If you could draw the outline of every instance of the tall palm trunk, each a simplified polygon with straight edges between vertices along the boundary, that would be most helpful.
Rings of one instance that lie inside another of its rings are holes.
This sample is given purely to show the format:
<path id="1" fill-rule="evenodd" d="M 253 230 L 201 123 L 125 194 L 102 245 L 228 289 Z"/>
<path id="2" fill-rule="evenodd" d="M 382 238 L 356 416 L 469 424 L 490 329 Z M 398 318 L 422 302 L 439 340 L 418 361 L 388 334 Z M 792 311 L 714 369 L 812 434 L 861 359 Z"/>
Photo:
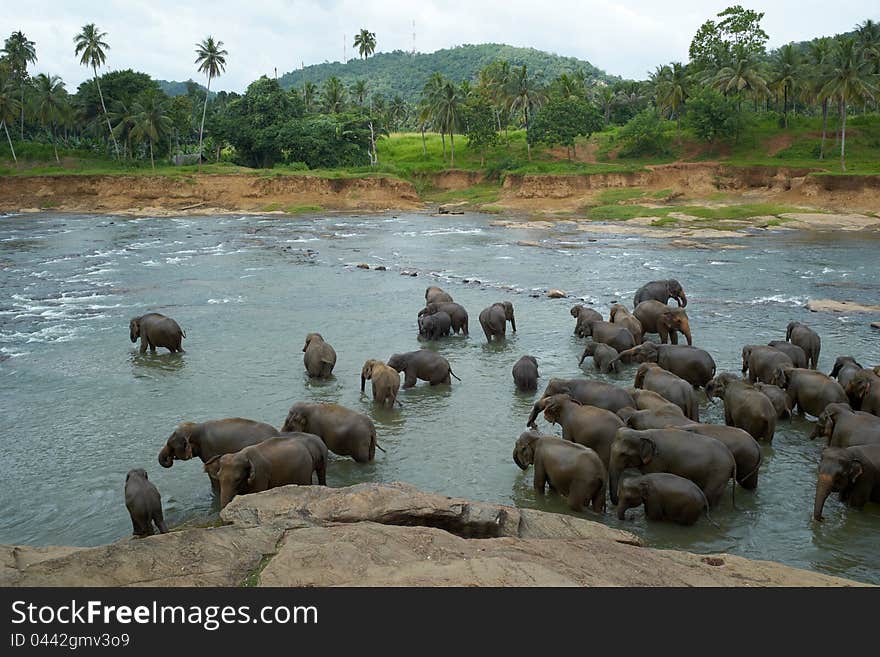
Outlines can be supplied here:
<path id="1" fill-rule="evenodd" d="M 421 126 L 421 132 L 423 151 L 423 157 L 427 156 L 426 142 L 425 131 L 424 125 Z"/>
<path id="2" fill-rule="evenodd" d="M 446 161 L 446 149 L 445 136 L 445 132 L 441 131 L 441 137 L 443 149 L 443 158 L 444 164 Z"/>
<path id="3" fill-rule="evenodd" d="M 826 136 L 827 126 L 828 104 L 828 98 L 823 99 L 822 108 L 823 115 L 822 134 L 820 144 L 820 154 L 819 159 L 824 161 L 824 152 Z"/>
<path id="4" fill-rule="evenodd" d="M 10 149 L 11 150 L 14 162 L 18 163 L 17 162 L 17 158 L 11 140 L 6 122 L 4 121 L 0 122 L 3 126 L 4 130 L 6 134 Z"/>
<path id="5" fill-rule="evenodd" d="M 24 123 L 25 107 L 24 96 L 25 92 L 24 77 L 22 79 L 20 86 L 20 141 L 24 142 Z"/>
<path id="6" fill-rule="evenodd" d="M 206 114 L 206 110 L 210 89 L 211 77 L 209 74 L 208 79 L 208 83 L 206 93 L 206 97 L 204 102 L 203 111 L 200 128 L 199 151 L 199 169 L 201 165 L 203 143 L 203 133 Z"/>
<path id="7" fill-rule="evenodd" d="M 153 141 L 151 138 L 149 141 L 150 153 L 151 167 L 154 171 L 155 169 L 153 150 Z"/>
<path id="8" fill-rule="evenodd" d="M 451 167 L 454 167 L 454 132 L 450 131 L 451 153 Z"/>
<path id="9" fill-rule="evenodd" d="M 841 160 L 841 170 L 846 172 L 845 159 L 845 148 L 846 126 L 847 111 L 846 110 L 846 103 L 842 102 L 841 142 L 840 144 Z"/>
<path id="10" fill-rule="evenodd" d="M 93 66 L 94 77 L 99 94 L 102 108 L 106 121 L 108 127 L 108 131 L 113 142 L 117 158 L 119 158 L 119 149 L 118 144 L 112 132 L 112 128 L 100 85 L 99 79 L 97 75 L 97 71 L 95 66 Z"/>
<path id="11" fill-rule="evenodd" d="M 57 147 L 57 143 L 55 138 L 54 123 L 50 132 L 50 137 L 52 141 L 54 153 L 56 161 L 60 163 L 60 159 L 58 155 Z"/>
<path id="12" fill-rule="evenodd" d="M 788 126 L 788 88 L 786 84 L 784 87 L 784 104 L 783 108 L 784 116 L 784 126 L 787 130 Z"/>

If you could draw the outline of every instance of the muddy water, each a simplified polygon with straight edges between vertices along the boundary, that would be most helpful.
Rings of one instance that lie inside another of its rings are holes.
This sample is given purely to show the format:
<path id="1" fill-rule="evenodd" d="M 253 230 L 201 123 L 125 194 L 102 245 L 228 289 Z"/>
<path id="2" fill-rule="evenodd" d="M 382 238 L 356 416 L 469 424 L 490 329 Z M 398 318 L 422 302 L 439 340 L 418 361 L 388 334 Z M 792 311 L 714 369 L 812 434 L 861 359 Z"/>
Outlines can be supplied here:
<path id="1" fill-rule="evenodd" d="M 809 298 L 841 298 L 875 304 L 880 296 L 876 238 L 814 236 L 793 232 L 742 239 L 740 250 L 675 249 L 662 240 L 492 228 L 482 216 L 433 217 L 417 214 L 372 216 L 128 218 L 41 214 L 3 217 L 0 227 L 0 543 L 96 545 L 127 535 L 131 528 L 121 495 L 126 471 L 144 466 L 162 493 L 169 524 L 210 520 L 216 511 L 200 461 L 179 462 L 166 471 L 155 460 L 160 447 L 178 421 L 242 416 L 280 424 L 290 404 L 297 400 L 338 402 L 372 415 L 385 450 L 368 466 L 337 458 L 329 467 L 328 484 L 404 480 L 428 491 L 567 513 L 558 497 L 537 498 L 531 487 L 531 471 L 523 474 L 511 459 L 512 444 L 522 430 L 534 396 L 515 393 L 509 369 L 523 353 L 537 356 L 542 379 L 599 376 L 588 366 L 576 366 L 583 343 L 572 336 L 571 301 L 530 297 L 533 291 L 557 286 L 605 311 L 615 299 L 631 304 L 632 293 L 643 281 L 676 276 L 686 288 L 696 344 L 712 352 L 720 369 L 738 370 L 740 345 L 783 338 L 788 320 L 806 321 L 823 336 L 821 368 L 828 372 L 836 355 L 853 354 L 865 363 L 880 363 L 880 346 L 865 317 L 811 314 L 801 306 Z M 800 419 L 782 423 L 766 455 L 757 492 L 737 491 L 737 510 L 727 497 L 713 515 L 720 529 L 702 521 L 691 529 L 646 521 L 639 512 L 624 523 L 606 515 L 604 522 L 636 532 L 653 545 L 705 552 L 727 551 L 879 583 L 880 507 L 848 512 L 836 499 L 829 500 L 822 525 L 809 520 L 820 445 L 807 439 L 810 424 Z M 448 387 L 419 387 L 402 393 L 402 410 L 378 411 L 358 390 L 362 361 L 419 348 L 415 320 L 428 284 L 441 284 L 471 312 L 471 338 L 454 337 L 431 347 L 448 358 L 463 381 Z M 128 318 L 152 309 L 176 318 L 188 333 L 183 355 L 140 355 L 128 339 Z M 313 383 L 304 376 L 301 351 L 304 335 L 319 330 L 340 354 L 333 380 Z M 476 319 L 481 308 L 504 298 L 515 303 L 519 332 L 500 345 L 486 346 Z M 721 407 L 703 403 L 702 414 L 710 421 L 721 422 Z M 633 370 L 608 378 L 621 386 L 632 383 Z M 359 262 L 387 266 L 388 272 L 356 269 Z M 516 245 L 519 240 L 539 242 L 540 247 Z M 543 431 L 560 431 L 540 420 Z"/>

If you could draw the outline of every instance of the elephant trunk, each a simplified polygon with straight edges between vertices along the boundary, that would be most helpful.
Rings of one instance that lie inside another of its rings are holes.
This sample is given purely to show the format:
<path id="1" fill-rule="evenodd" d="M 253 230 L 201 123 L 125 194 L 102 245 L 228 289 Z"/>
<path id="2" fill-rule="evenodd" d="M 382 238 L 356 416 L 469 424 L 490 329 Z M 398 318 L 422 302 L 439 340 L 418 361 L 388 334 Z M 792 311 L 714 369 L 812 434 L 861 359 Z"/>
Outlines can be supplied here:
<path id="1" fill-rule="evenodd" d="M 365 382 L 366 380 L 363 374 L 361 376 L 361 383 L 360 388 L 362 395 L 365 391 Z"/>
<path id="2" fill-rule="evenodd" d="M 626 518 L 625 516 L 627 508 L 622 501 L 617 505 L 617 518 L 623 522 Z"/>
<path id="3" fill-rule="evenodd" d="M 170 468 L 173 464 L 173 456 L 171 448 L 167 444 L 160 452 L 158 456 L 158 461 L 161 466 L 165 468 Z"/>
<path id="4" fill-rule="evenodd" d="M 813 428 L 813 429 L 809 436 L 809 440 L 813 440 L 818 437 L 824 435 L 824 425 L 819 421 Z"/>
<path id="5" fill-rule="evenodd" d="M 817 483 L 814 505 L 813 518 L 818 521 L 822 521 L 822 513 L 825 502 L 832 491 L 832 479 L 831 475 L 825 474 L 820 474 Z"/>
<path id="6" fill-rule="evenodd" d="M 685 321 L 682 326 L 682 332 L 686 338 L 688 346 L 692 346 L 692 336 L 690 328 L 688 321 Z"/>
<path id="7" fill-rule="evenodd" d="M 611 502 L 616 505 L 618 504 L 618 488 L 621 470 L 618 468 L 612 466 L 609 470 L 609 490 Z"/>
<path id="8" fill-rule="evenodd" d="M 225 491 L 221 483 L 221 495 L 220 506 L 221 510 L 227 506 L 235 496 L 235 494 L 227 489 Z"/>
<path id="9" fill-rule="evenodd" d="M 512 313 L 510 319 L 512 330 L 515 334 L 516 330 L 516 325 L 515 318 L 513 314 Z"/>
<path id="10" fill-rule="evenodd" d="M 686 307 L 687 305 L 687 298 L 683 290 L 682 290 L 680 294 L 677 298 L 677 301 L 679 305 L 679 307 Z"/>
<path id="11" fill-rule="evenodd" d="M 544 399 L 539 399 L 533 406 L 533 407 L 527 422 L 527 427 L 538 428 L 535 422 L 538 415 L 544 407 Z"/>

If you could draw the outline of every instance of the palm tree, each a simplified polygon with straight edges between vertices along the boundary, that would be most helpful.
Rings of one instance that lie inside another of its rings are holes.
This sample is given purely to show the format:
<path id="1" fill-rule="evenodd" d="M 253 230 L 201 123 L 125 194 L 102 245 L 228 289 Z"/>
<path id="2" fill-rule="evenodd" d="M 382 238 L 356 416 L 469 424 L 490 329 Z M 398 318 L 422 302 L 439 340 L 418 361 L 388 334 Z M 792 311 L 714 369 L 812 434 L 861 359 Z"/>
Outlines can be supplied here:
<path id="1" fill-rule="evenodd" d="M 15 31 L 5 40 L 4 47 L 2 51 L 10 64 L 11 72 L 19 80 L 20 88 L 19 110 L 20 114 L 20 138 L 23 142 L 25 98 L 25 84 L 27 77 L 27 66 L 37 61 L 34 42 L 27 39 L 23 32 Z"/>
<path id="2" fill-rule="evenodd" d="M 856 26 L 856 37 L 858 45 L 866 59 L 873 62 L 876 73 L 880 67 L 880 24 L 869 19 Z"/>
<path id="3" fill-rule="evenodd" d="M 443 161 L 446 161 L 445 129 L 442 125 L 438 125 L 435 109 L 439 102 L 446 82 L 442 75 L 438 72 L 434 72 L 423 88 L 419 103 L 420 109 L 419 117 L 422 124 L 423 152 L 426 152 L 424 131 L 427 126 L 433 127 L 440 133 L 443 151 Z"/>
<path id="4" fill-rule="evenodd" d="M 847 107 L 847 103 L 856 99 L 866 100 L 873 99 L 877 89 L 872 70 L 872 65 L 864 56 L 863 51 L 857 47 L 856 41 L 851 37 L 838 43 L 829 77 L 822 90 L 822 94 L 837 99 L 841 118 L 840 144 L 841 160 L 841 170 L 845 172 L 845 146 Z"/>
<path id="5" fill-rule="evenodd" d="M 402 96 L 396 95 L 391 101 L 387 109 L 388 123 L 393 127 L 398 130 L 400 129 L 400 125 L 406 118 L 408 108 Z"/>
<path id="6" fill-rule="evenodd" d="M 304 106 L 306 112 L 311 112 L 314 103 L 318 95 L 318 90 L 316 85 L 312 82 L 306 81 L 303 86 L 302 95 Z"/>
<path id="7" fill-rule="evenodd" d="M 450 136 L 451 160 L 451 166 L 454 167 L 454 132 L 460 129 L 461 119 L 462 100 L 459 88 L 451 80 L 445 80 L 439 93 L 435 98 L 431 108 L 432 114 L 435 119 L 435 124 L 444 132 L 448 132 Z"/>
<path id="8" fill-rule="evenodd" d="M 225 58 L 228 52 L 222 48 L 224 42 L 220 41 L 215 42 L 212 36 L 208 36 L 201 42 L 196 44 L 196 52 L 197 56 L 195 63 L 199 65 L 197 70 L 201 73 L 205 73 L 207 77 L 207 85 L 199 136 L 199 166 L 201 165 L 203 142 L 203 135 L 207 104 L 210 93 L 210 85 L 213 78 L 218 77 L 225 71 L 226 62 Z"/>
<path id="9" fill-rule="evenodd" d="M 49 131 L 53 146 L 56 162 L 60 161 L 57 150 L 57 143 L 55 139 L 55 128 L 64 113 L 64 107 L 67 101 L 67 94 L 62 79 L 56 75 L 48 75 L 41 73 L 35 79 L 35 107 L 37 118 L 42 127 Z"/>
<path id="10" fill-rule="evenodd" d="M 119 148 L 115 138 L 112 133 L 112 129 L 97 74 L 97 68 L 103 65 L 106 60 L 105 50 L 109 50 L 109 46 L 103 39 L 107 34 L 99 30 L 93 22 L 84 26 L 79 34 L 74 37 L 75 49 L 75 54 L 81 56 L 80 64 L 84 66 L 90 66 L 93 70 L 94 79 L 99 93 L 102 109 L 106 119 L 108 131 L 113 142 L 117 158 L 119 157 Z"/>
<path id="11" fill-rule="evenodd" d="M 135 117 L 130 108 L 121 102 L 116 102 L 113 106 L 111 113 L 112 120 L 115 125 L 113 129 L 115 137 L 124 137 L 123 158 L 127 151 L 129 158 L 134 159 L 133 151 L 131 145 L 131 132 L 135 121 Z"/>
<path id="12" fill-rule="evenodd" d="M 495 112 L 496 123 L 499 133 L 502 128 L 502 115 L 506 113 L 506 109 L 509 105 L 509 99 L 507 95 L 510 83 L 511 71 L 509 62 L 505 60 L 496 60 L 482 69 L 479 75 L 478 86 L 485 89 Z M 504 122 L 506 142 L 507 140 L 507 116 Z"/>
<path id="13" fill-rule="evenodd" d="M 521 68 L 514 70 L 509 90 L 510 106 L 510 111 L 521 115 L 526 132 L 526 143 L 529 162 L 531 159 L 529 139 L 530 123 L 531 116 L 539 110 L 545 99 L 544 93 L 538 84 L 535 78 L 528 75 L 527 66 L 523 64 Z"/>
<path id="14" fill-rule="evenodd" d="M 376 35 L 366 29 L 361 29 L 359 33 L 355 36 L 353 45 L 358 48 L 358 51 L 361 57 L 365 60 L 370 55 L 374 53 L 376 45 Z"/>
<path id="15" fill-rule="evenodd" d="M 784 121 L 784 127 L 788 129 L 788 99 L 794 92 L 795 87 L 799 79 L 801 65 L 799 53 L 791 43 L 781 47 L 775 56 L 773 64 L 774 72 L 773 86 L 783 91 L 784 99 L 783 109 Z"/>
<path id="16" fill-rule="evenodd" d="M 132 108 L 133 122 L 131 133 L 132 138 L 146 140 L 149 144 L 151 167 L 155 170 L 154 155 L 154 144 L 171 132 L 172 122 L 167 112 L 167 107 L 160 94 L 153 92 L 145 92 L 133 104 Z"/>
<path id="17" fill-rule="evenodd" d="M 367 92 L 367 83 L 363 80 L 357 80 L 352 88 L 352 93 L 357 100 L 358 105 L 363 106 L 364 102 Z"/>
<path id="18" fill-rule="evenodd" d="M 0 124 L 4 129 L 14 162 L 18 162 L 9 133 L 8 124 L 10 121 L 14 121 L 19 111 L 20 100 L 14 97 L 14 88 L 11 81 L 0 79 Z"/>
<path id="19" fill-rule="evenodd" d="M 726 95 L 739 94 L 744 91 L 755 97 L 763 95 L 769 95 L 769 90 L 765 79 L 761 71 L 760 66 L 753 54 L 747 51 L 740 49 L 738 53 L 734 53 L 734 58 L 729 65 L 721 68 L 709 78 L 710 85 Z"/>
<path id="20" fill-rule="evenodd" d="M 828 64 L 830 59 L 832 44 L 831 38 L 823 37 L 814 40 L 809 45 L 809 67 L 808 86 L 811 97 L 816 101 L 821 101 L 823 117 L 819 159 L 824 161 L 824 151 L 827 128 L 828 106 L 829 97 L 822 92 L 828 73 Z"/>
<path id="21" fill-rule="evenodd" d="M 338 113 L 342 111 L 345 100 L 345 90 L 343 85 L 338 77 L 332 76 L 325 81 L 322 92 L 323 100 L 327 111 L 331 113 Z"/>
<path id="22" fill-rule="evenodd" d="M 594 94 L 595 101 L 602 111 L 603 117 L 603 127 L 606 127 L 610 121 L 611 112 L 617 101 L 617 96 L 612 87 L 606 84 L 602 84 Z"/>

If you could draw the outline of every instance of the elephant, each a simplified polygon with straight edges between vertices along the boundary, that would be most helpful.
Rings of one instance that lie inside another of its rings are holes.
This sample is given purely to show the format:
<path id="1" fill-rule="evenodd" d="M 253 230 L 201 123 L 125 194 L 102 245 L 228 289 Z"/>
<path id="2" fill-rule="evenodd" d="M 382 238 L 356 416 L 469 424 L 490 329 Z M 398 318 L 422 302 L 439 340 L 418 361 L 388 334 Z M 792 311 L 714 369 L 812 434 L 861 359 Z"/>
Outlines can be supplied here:
<path id="1" fill-rule="evenodd" d="M 794 321 L 788 324 L 786 332 L 786 341 L 787 341 L 802 348 L 806 355 L 808 360 L 810 369 L 815 369 L 817 368 L 821 345 L 821 340 L 818 334 L 804 324 Z"/>
<path id="2" fill-rule="evenodd" d="M 771 442 L 775 432 L 777 412 L 769 398 L 750 384 L 730 373 L 722 373 L 711 380 L 706 386 L 707 397 L 712 400 L 716 397 L 723 399 L 724 405 L 725 424 L 743 429 L 757 440 Z"/>
<path id="3" fill-rule="evenodd" d="M 692 345 L 692 337 L 687 312 L 682 308 L 675 309 L 654 300 L 647 300 L 639 304 L 634 311 L 634 315 L 640 322 L 644 333 L 654 333 L 659 335 L 662 344 L 678 344 L 678 332 L 682 333 L 686 338 L 688 345 Z"/>
<path id="4" fill-rule="evenodd" d="M 702 489 L 712 507 L 719 502 L 728 480 L 736 478 L 736 465 L 732 454 L 725 444 L 713 438 L 675 428 L 654 429 L 641 431 L 628 428 L 620 428 L 612 445 L 609 472 L 609 487 L 612 503 L 616 505 L 618 486 L 623 469 L 631 467 L 638 468 L 642 474 L 657 472 L 669 472 L 689 479 Z"/>
<path id="5" fill-rule="evenodd" d="M 641 344 L 621 353 L 618 358 L 625 363 L 633 362 L 637 363 L 652 362 L 659 364 L 662 368 L 677 375 L 694 386 L 702 387 L 715 375 L 716 365 L 710 354 L 705 350 L 685 345 L 662 345 L 647 341 Z"/>
<path id="6" fill-rule="evenodd" d="M 400 385 L 400 375 L 397 371 L 378 360 L 370 359 L 365 362 L 361 374 L 361 393 L 364 393 L 366 380 L 371 380 L 372 386 L 372 393 L 374 401 L 384 406 L 393 407 L 395 402 L 401 405 L 397 398 Z"/>
<path id="7" fill-rule="evenodd" d="M 777 419 L 787 418 L 791 416 L 791 409 L 788 405 L 788 400 L 785 391 L 777 386 L 771 384 L 759 382 L 756 382 L 751 385 L 769 398 L 777 414 Z"/>
<path id="8" fill-rule="evenodd" d="M 419 331 L 419 335 L 430 340 L 436 340 L 450 335 L 452 323 L 450 315 L 444 311 L 439 311 L 433 314 L 420 316 L 418 319 Z"/>
<path id="9" fill-rule="evenodd" d="M 425 298 L 426 304 L 437 303 L 449 303 L 453 302 L 453 297 L 439 287 L 431 286 L 425 289 Z"/>
<path id="10" fill-rule="evenodd" d="M 492 342 L 493 338 L 504 338 L 506 333 L 506 324 L 509 320 L 514 334 L 516 331 L 516 325 L 513 304 L 508 301 L 495 303 L 491 306 L 484 309 L 479 316 L 479 320 L 485 334 L 488 342 Z"/>
<path id="11" fill-rule="evenodd" d="M 810 436 L 811 440 L 822 435 L 827 438 L 827 445 L 833 447 L 847 447 L 865 444 L 880 444 L 880 418 L 874 415 L 860 411 L 853 411 L 847 403 L 833 403 L 828 405 L 819 417 L 813 431 Z"/>
<path id="12" fill-rule="evenodd" d="M 516 443 L 513 454 L 514 462 L 524 471 L 531 464 L 535 465 L 533 485 L 538 494 L 543 495 L 547 484 L 560 495 L 566 498 L 571 509 L 579 512 L 589 505 L 595 513 L 604 513 L 606 504 L 606 490 L 607 472 L 597 453 L 590 448 L 552 436 L 544 436 L 532 431 L 526 431 L 520 435 Z"/>
<path id="13" fill-rule="evenodd" d="M 685 431 L 716 439 L 723 443 L 733 455 L 736 466 L 736 480 L 744 489 L 753 490 L 757 487 L 759 470 L 763 460 L 763 455 L 760 444 L 747 432 L 742 429 L 730 426 L 704 423 L 694 423 L 677 427 Z"/>
<path id="14" fill-rule="evenodd" d="M 653 281 L 646 284 L 637 290 L 634 297 L 634 308 L 646 300 L 655 300 L 666 305 L 670 298 L 675 299 L 679 307 L 685 307 L 687 304 L 687 298 L 681 284 L 675 279 Z"/>
<path id="15" fill-rule="evenodd" d="M 457 334 L 460 332 L 466 336 L 469 334 L 468 327 L 468 315 L 464 307 L 459 304 L 452 302 L 434 302 L 426 305 L 418 314 L 419 318 L 425 315 L 432 315 L 438 312 L 444 312 L 448 314 L 451 320 L 451 328 L 453 332 Z"/>
<path id="16" fill-rule="evenodd" d="M 709 503 L 703 491 L 694 483 L 688 479 L 671 473 L 657 472 L 638 476 L 627 477 L 620 482 L 618 491 L 617 516 L 619 520 L 625 520 L 627 510 L 644 504 L 646 519 L 654 521 L 668 520 L 678 524 L 688 526 L 695 524 L 705 510 L 708 518 Z"/>
<path id="17" fill-rule="evenodd" d="M 682 410 L 677 405 L 672 403 L 661 395 L 652 390 L 630 388 L 626 390 L 633 398 L 636 404 L 635 408 L 638 410 L 653 410 L 680 414 L 684 417 Z"/>
<path id="18" fill-rule="evenodd" d="M 780 366 L 794 367 L 792 359 L 785 353 L 773 347 L 761 345 L 747 345 L 742 348 L 742 375 L 748 374 L 749 383 L 760 381 L 766 383 L 772 383 L 775 371 Z"/>
<path id="19" fill-rule="evenodd" d="M 635 407 L 635 402 L 630 394 L 626 390 L 605 382 L 579 379 L 566 380 L 553 378 L 548 383 L 540 399 L 534 404 L 527 422 L 527 427 L 536 428 L 535 421 L 539 413 L 544 409 L 543 400 L 551 396 L 559 394 L 566 394 L 572 399 L 584 405 L 590 405 L 605 409 L 615 413 L 620 409 L 626 406 Z"/>
<path id="20" fill-rule="evenodd" d="M 610 307 L 609 322 L 622 325 L 629 330 L 633 337 L 635 344 L 640 344 L 643 340 L 643 328 L 640 320 L 633 315 L 625 306 L 619 303 L 615 303 Z"/>
<path id="21" fill-rule="evenodd" d="M 563 439 L 589 447 L 598 454 L 607 469 L 609 462 L 611 445 L 619 428 L 625 426 L 624 422 L 611 411 L 593 406 L 583 405 L 564 394 L 545 397 L 542 401 L 545 419 L 552 424 L 561 424 Z"/>
<path id="22" fill-rule="evenodd" d="M 628 407 L 620 409 L 617 414 L 629 428 L 641 430 L 685 426 L 691 424 L 692 420 L 686 417 L 678 406 L 671 404 L 669 408 L 654 410 L 650 409 L 638 410 Z"/>
<path id="23" fill-rule="evenodd" d="M 634 387 L 638 389 L 644 388 L 656 392 L 669 401 L 679 407 L 686 417 L 694 421 L 699 421 L 699 409 L 697 399 L 691 384 L 675 374 L 664 369 L 655 363 L 647 362 L 640 365 L 635 376 Z"/>
<path id="24" fill-rule="evenodd" d="M 594 321 L 602 321 L 602 315 L 593 309 L 585 307 L 579 304 L 571 308 L 570 313 L 576 320 L 575 335 L 582 338 L 586 337 L 590 334 L 587 326 L 587 322 Z"/>
<path id="25" fill-rule="evenodd" d="M 282 432 L 298 432 L 309 433 L 319 436 L 332 453 L 342 456 L 351 456 L 358 464 L 374 460 L 376 446 L 376 432 L 374 424 L 368 416 L 334 403 L 313 403 L 299 402 L 292 405 L 282 427 Z"/>
<path id="26" fill-rule="evenodd" d="M 837 358 L 830 374 L 831 377 L 836 378 L 838 382 L 845 389 L 854 376 L 859 372 L 864 369 L 852 356 L 843 356 Z"/>
<path id="27" fill-rule="evenodd" d="M 880 376 L 875 371 L 866 369 L 855 374 L 846 387 L 846 394 L 853 408 L 859 410 L 880 416 Z"/>
<path id="28" fill-rule="evenodd" d="M 387 365 L 397 371 L 405 373 L 403 389 L 414 387 L 419 379 L 430 382 L 432 386 L 442 384 L 451 384 L 451 376 L 460 381 L 462 380 L 454 374 L 447 359 L 432 351 L 425 349 L 416 351 L 394 354 L 387 360 Z"/>
<path id="29" fill-rule="evenodd" d="M 241 418 L 228 418 L 200 423 L 184 422 L 175 429 L 158 455 L 158 461 L 161 466 L 167 468 L 172 467 L 174 460 L 188 460 L 193 457 L 198 457 L 204 462 L 225 454 L 236 452 L 245 447 L 259 443 L 269 438 L 279 435 L 278 429 L 269 424 Z M 213 490 L 219 493 L 219 482 L 212 477 L 211 482 Z"/>
<path id="30" fill-rule="evenodd" d="M 773 383 L 786 391 L 788 405 L 794 411 L 796 407 L 802 412 L 806 412 L 815 417 L 819 417 L 828 404 L 838 402 L 847 402 L 847 395 L 837 381 L 820 372 L 811 369 L 795 368 L 788 366 L 780 366 L 775 370 Z"/>
<path id="31" fill-rule="evenodd" d="M 537 389 L 537 379 L 539 378 L 537 360 L 534 356 L 526 355 L 520 358 L 514 365 L 512 369 L 512 375 L 517 389 L 521 391 L 533 391 Z"/>
<path id="32" fill-rule="evenodd" d="M 337 357 L 336 352 L 330 344 L 325 342 L 322 336 L 318 333 L 309 333 L 306 337 L 303 349 L 304 354 L 304 362 L 309 378 L 328 378 L 331 374 L 335 365 Z"/>
<path id="33" fill-rule="evenodd" d="M 151 353 L 155 353 L 158 346 L 168 349 L 172 353 L 184 353 L 181 345 L 182 339 L 187 336 L 175 320 L 158 313 L 149 313 L 130 320 L 130 339 L 133 344 L 140 338 L 140 353 L 144 354 L 149 346 Z"/>
<path id="34" fill-rule="evenodd" d="M 277 436 L 257 444 L 246 447 L 235 453 L 222 455 L 219 459 L 218 477 L 220 484 L 220 507 L 224 509 L 236 495 L 255 493 L 290 484 L 305 485 L 312 485 L 312 473 L 322 466 L 316 457 L 315 451 L 309 441 L 290 436 Z"/>
<path id="35" fill-rule="evenodd" d="M 124 491 L 125 503 L 132 522 L 134 536 L 143 537 L 154 534 L 153 525 L 163 534 L 168 532 L 164 519 L 160 493 L 156 487 L 148 478 L 147 472 L 143 469 L 137 468 L 129 471 L 126 476 Z"/>
<path id="36" fill-rule="evenodd" d="M 315 471 L 319 485 L 326 485 L 326 468 L 328 460 L 328 449 L 326 445 L 320 437 L 311 433 L 295 432 L 288 432 L 286 433 L 280 433 L 279 437 L 296 439 L 304 442 L 312 455 L 315 465 Z M 219 482 L 221 456 L 217 456 L 203 464 L 203 469 L 211 479 Z"/>
<path id="37" fill-rule="evenodd" d="M 587 356 L 592 356 L 596 368 L 603 374 L 607 374 L 612 371 L 617 372 L 621 369 L 617 360 L 618 352 L 613 346 L 597 342 L 591 341 L 587 343 L 579 361 L 580 366 Z"/>
<path id="38" fill-rule="evenodd" d="M 591 320 L 583 322 L 584 337 L 592 337 L 595 342 L 606 344 L 612 347 L 619 352 L 632 348 L 636 344 L 632 334 L 628 329 L 619 324 L 615 324 L 601 320 Z"/>
<path id="39" fill-rule="evenodd" d="M 853 508 L 861 508 L 868 502 L 880 502 L 880 445 L 861 445 L 846 448 L 826 447 L 823 451 L 819 467 L 813 515 L 815 520 L 821 521 L 824 504 L 831 492 L 838 492 L 842 502 Z"/>
<path id="40" fill-rule="evenodd" d="M 799 346 L 786 341 L 774 340 L 767 345 L 787 354 L 795 367 L 806 368 L 808 363 L 806 352 Z"/>

